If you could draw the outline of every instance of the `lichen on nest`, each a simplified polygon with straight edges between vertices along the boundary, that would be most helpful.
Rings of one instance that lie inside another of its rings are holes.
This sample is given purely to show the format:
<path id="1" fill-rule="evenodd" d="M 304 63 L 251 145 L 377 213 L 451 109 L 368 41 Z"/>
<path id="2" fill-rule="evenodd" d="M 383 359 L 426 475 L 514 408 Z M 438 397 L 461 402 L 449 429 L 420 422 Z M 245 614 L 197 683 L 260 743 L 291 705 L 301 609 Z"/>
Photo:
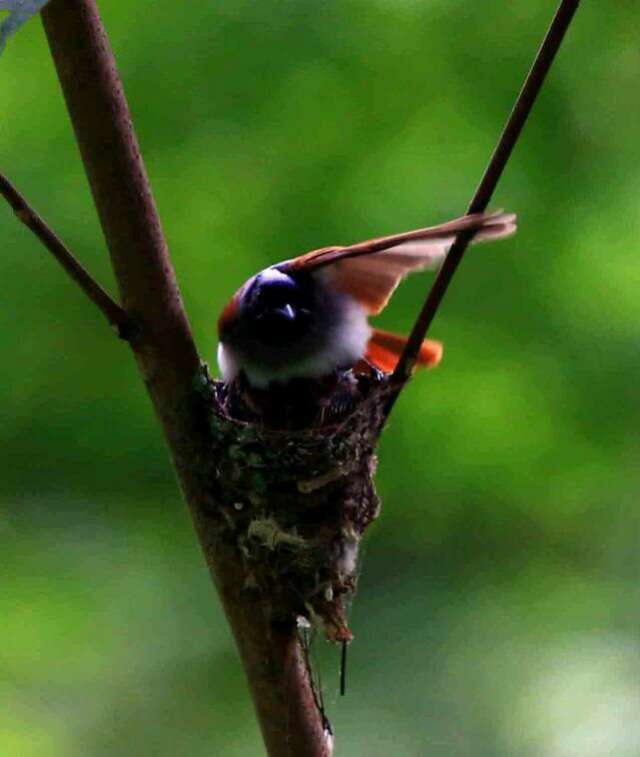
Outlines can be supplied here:
<path id="1" fill-rule="evenodd" d="M 355 591 L 358 547 L 363 534 L 380 509 L 373 479 L 376 464 L 375 449 L 382 424 L 389 387 L 387 375 L 374 371 L 359 375 L 347 370 L 336 374 L 325 382 L 290 382 L 285 388 L 257 393 L 241 381 L 230 386 L 205 378 L 209 427 L 211 438 L 211 466 L 207 484 L 219 523 L 219 538 L 236 545 L 245 569 L 245 589 L 259 592 L 266 611 L 274 622 L 294 623 L 302 616 L 322 628 L 328 640 L 347 641 L 353 638 L 347 622 L 347 599 Z"/>

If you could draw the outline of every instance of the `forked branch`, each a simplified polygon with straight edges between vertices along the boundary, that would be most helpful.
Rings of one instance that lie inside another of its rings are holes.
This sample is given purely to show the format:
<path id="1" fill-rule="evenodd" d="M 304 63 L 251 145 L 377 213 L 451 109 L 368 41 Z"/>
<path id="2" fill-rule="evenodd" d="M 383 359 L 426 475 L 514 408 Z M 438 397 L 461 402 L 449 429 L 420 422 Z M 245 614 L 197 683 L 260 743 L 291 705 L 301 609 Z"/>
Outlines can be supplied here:
<path id="1" fill-rule="evenodd" d="M 255 590 L 256 580 L 246 573 L 236 542 L 222 537 L 220 513 L 244 529 L 245 504 L 234 498 L 227 513 L 220 501 L 234 494 L 220 490 L 218 458 L 211 460 L 216 448 L 212 446 L 207 409 L 195 387 L 204 377 L 186 316 L 112 52 L 94 0 L 52 0 L 41 15 L 112 260 L 124 308 L 138 325 L 130 343 L 166 436 L 187 502 L 190 507 L 204 552 L 230 622 L 250 684 L 268 752 L 273 757 L 331 757 L 332 737 L 314 695 L 298 636 L 290 617 L 280 618 L 267 611 L 269 602 Z M 485 209 L 580 0 L 563 0 L 495 153 L 470 208 L 471 212 Z M 469 241 L 461 235 L 456 241 L 424 307 L 394 377 L 398 393 L 410 375 L 419 346 Z M 29 227 L 43 231 L 35 214 L 24 214 L 25 203 L 7 182 L 13 207 L 29 220 Z M 63 245 L 65 266 L 72 267 L 74 280 L 83 279 L 82 268 Z M 52 232 L 43 234 L 60 254 L 59 241 Z M 340 486 L 348 487 L 353 476 L 342 475 Z M 245 540 L 247 552 L 261 546 Z M 370 517 L 375 517 L 373 493 Z M 245 466 L 244 475 L 255 475 Z M 235 508 L 241 515 L 228 515 Z"/>

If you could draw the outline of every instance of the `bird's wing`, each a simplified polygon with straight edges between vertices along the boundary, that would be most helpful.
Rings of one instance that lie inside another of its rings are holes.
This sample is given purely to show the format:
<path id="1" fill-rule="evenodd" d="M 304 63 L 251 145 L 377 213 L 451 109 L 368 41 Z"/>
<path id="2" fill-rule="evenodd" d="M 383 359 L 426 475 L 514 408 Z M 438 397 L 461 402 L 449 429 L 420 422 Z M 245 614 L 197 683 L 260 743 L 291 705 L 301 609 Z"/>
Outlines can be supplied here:
<path id="1" fill-rule="evenodd" d="M 408 273 L 437 267 L 444 258 L 458 233 L 465 231 L 475 231 L 473 242 L 505 238 L 516 231 L 516 216 L 499 211 L 491 214 L 471 214 L 440 225 L 370 240 L 346 247 L 328 247 L 313 251 L 286 262 L 283 266 L 295 270 L 305 269 L 310 271 L 324 268 L 337 288 L 353 297 L 362 304 L 371 316 L 379 313 L 386 305 L 393 292 L 400 282 Z"/>

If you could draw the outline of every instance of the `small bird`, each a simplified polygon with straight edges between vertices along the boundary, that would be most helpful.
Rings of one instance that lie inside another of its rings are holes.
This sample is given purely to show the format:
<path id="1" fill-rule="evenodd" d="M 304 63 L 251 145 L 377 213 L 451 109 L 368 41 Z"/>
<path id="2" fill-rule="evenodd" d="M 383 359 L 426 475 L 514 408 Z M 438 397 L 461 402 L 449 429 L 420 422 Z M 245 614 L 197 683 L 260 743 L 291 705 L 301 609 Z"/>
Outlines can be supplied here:
<path id="1" fill-rule="evenodd" d="M 516 215 L 500 212 L 485 214 L 470 214 L 440 225 L 379 238 L 344 247 L 336 246 L 322 248 L 268 267 L 252 277 L 236 292 L 223 310 L 218 322 L 219 341 L 218 361 L 223 379 L 228 384 L 242 371 L 252 387 L 263 389 L 274 383 L 284 384 L 293 379 L 314 379 L 328 376 L 336 370 L 356 367 L 363 359 L 384 372 L 392 372 L 406 343 L 405 337 L 371 327 L 368 318 L 381 312 L 402 279 L 411 272 L 436 268 L 444 259 L 457 234 L 463 231 L 474 232 L 473 242 L 506 238 L 516 231 Z M 436 341 L 424 340 L 418 357 L 417 366 L 434 367 L 442 357 L 442 344 Z"/>

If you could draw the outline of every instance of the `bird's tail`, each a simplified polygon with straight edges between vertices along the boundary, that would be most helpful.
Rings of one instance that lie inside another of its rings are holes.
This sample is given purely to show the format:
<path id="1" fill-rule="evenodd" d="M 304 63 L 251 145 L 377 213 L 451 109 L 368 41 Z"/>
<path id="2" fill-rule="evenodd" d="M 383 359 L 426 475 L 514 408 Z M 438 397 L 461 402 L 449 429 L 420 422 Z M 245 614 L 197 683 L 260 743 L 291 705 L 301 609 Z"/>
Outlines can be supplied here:
<path id="1" fill-rule="evenodd" d="M 369 362 L 384 372 L 393 372 L 397 364 L 407 342 L 407 338 L 384 330 L 374 329 L 367 346 L 365 357 Z M 443 346 L 440 342 L 428 339 L 423 341 L 416 363 L 417 367 L 432 368 L 437 366 L 443 355 Z"/>

